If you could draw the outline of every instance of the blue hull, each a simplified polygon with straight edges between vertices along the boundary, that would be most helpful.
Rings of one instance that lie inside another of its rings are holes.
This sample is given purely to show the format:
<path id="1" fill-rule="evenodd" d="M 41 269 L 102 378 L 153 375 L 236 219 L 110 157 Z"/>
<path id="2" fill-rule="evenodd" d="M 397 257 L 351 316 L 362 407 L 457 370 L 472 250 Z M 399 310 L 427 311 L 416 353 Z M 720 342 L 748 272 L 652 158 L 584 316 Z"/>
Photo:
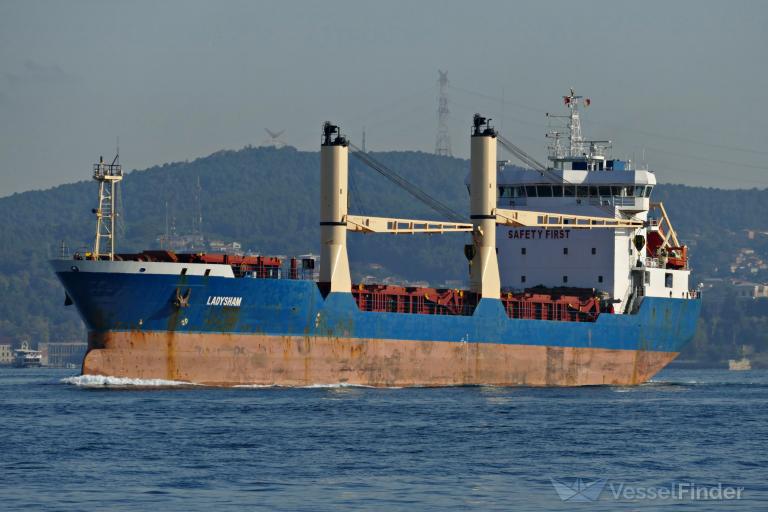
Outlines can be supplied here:
<path id="1" fill-rule="evenodd" d="M 595 323 L 509 319 L 500 300 L 482 299 L 472 316 L 456 316 L 363 312 L 357 308 L 351 293 L 333 293 L 324 299 L 314 282 L 300 280 L 239 278 L 82 272 L 59 272 L 58 276 L 77 307 L 89 330 L 93 332 L 156 332 L 252 334 L 283 336 L 339 337 L 353 339 L 433 341 L 455 343 L 483 343 L 620 350 L 633 350 L 678 353 L 693 338 L 700 309 L 700 300 L 646 297 L 635 315 L 601 314 Z M 241 297 L 240 307 L 210 304 L 214 297 Z M 178 289 L 184 296 L 189 289 L 188 305 L 179 307 L 174 304 Z"/>

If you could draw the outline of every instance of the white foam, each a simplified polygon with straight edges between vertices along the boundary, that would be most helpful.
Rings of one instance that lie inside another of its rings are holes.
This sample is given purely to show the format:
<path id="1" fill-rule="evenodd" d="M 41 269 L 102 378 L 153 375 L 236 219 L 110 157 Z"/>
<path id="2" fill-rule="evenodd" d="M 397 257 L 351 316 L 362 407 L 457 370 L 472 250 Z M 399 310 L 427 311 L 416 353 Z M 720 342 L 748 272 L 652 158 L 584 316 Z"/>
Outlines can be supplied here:
<path id="1" fill-rule="evenodd" d="M 157 387 L 186 386 L 197 385 L 191 382 L 159 379 L 144 379 L 128 378 L 98 375 L 80 375 L 61 379 L 62 383 L 85 387 Z"/>
<path id="2" fill-rule="evenodd" d="M 363 385 L 359 384 L 341 383 L 328 383 L 326 384 L 314 384 L 300 387 L 304 389 L 328 389 L 351 388 L 374 388 L 374 386 Z"/>
<path id="3" fill-rule="evenodd" d="M 295 386 L 272 384 L 244 384 L 231 386 L 235 388 L 249 389 L 272 388 L 297 389 L 342 389 L 353 388 L 390 389 L 403 389 L 400 387 L 383 387 L 346 383 L 334 383 L 330 384 L 314 384 L 303 386 Z"/>
<path id="4" fill-rule="evenodd" d="M 680 380 L 658 379 L 651 379 L 643 384 L 650 385 L 692 385 L 705 384 L 696 380 L 690 380 L 684 381 Z"/>
<path id="5" fill-rule="evenodd" d="M 205 386 L 202 384 L 197 384 L 192 382 L 160 379 L 143 379 L 96 375 L 80 375 L 61 379 L 61 383 L 84 387 L 162 387 L 185 386 Z M 288 386 L 273 384 L 243 384 L 232 386 L 233 388 L 248 389 L 281 388 L 290 389 L 335 389 L 358 388 L 376 388 L 378 387 L 358 384 L 342 383 L 334 383 L 332 384 L 315 384 L 304 386 Z M 397 387 L 388 387 L 384 389 L 402 389 Z"/>

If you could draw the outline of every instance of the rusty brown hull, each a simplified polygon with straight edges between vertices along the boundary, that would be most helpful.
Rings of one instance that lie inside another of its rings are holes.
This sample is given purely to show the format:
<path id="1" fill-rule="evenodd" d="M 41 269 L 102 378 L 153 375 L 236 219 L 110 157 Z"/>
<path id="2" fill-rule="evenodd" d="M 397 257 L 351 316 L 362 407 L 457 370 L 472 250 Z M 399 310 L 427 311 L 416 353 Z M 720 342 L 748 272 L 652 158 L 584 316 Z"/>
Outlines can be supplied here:
<path id="1" fill-rule="evenodd" d="M 675 352 L 539 346 L 532 345 L 427 341 L 223 334 L 134 332 L 91 333 L 88 353 L 83 364 L 83 374 L 145 379 L 165 379 L 219 386 L 253 385 L 300 386 L 331 384 L 345 384 L 381 387 L 478 385 L 519 386 L 635 385 L 647 381 L 677 356 Z"/>

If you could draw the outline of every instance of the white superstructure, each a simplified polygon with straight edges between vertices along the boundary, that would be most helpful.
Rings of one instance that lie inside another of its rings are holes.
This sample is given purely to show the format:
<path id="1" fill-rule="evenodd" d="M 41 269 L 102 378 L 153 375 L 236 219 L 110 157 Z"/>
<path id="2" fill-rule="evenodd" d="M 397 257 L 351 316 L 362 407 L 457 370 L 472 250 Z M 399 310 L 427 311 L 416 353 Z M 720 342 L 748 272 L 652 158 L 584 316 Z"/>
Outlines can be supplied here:
<path id="1" fill-rule="evenodd" d="M 606 294 L 614 302 L 616 312 L 628 312 L 644 296 L 686 298 L 690 297 L 686 248 L 680 246 L 661 206 L 661 220 L 648 216 L 654 207 L 650 198 L 657 179 L 652 171 L 634 168 L 632 162 L 610 158 L 610 141 L 587 140 L 582 136 L 579 113 L 579 104 L 589 105 L 589 101 L 571 92 L 564 100 L 569 115 L 548 117 L 566 119 L 565 133 L 554 131 L 547 135 L 552 140 L 547 168 L 519 170 L 498 165 L 498 208 L 503 208 L 640 220 L 645 227 L 608 230 L 518 228 L 503 226 L 497 228 L 497 244 L 502 288 L 517 290 L 539 286 L 593 288 Z"/>

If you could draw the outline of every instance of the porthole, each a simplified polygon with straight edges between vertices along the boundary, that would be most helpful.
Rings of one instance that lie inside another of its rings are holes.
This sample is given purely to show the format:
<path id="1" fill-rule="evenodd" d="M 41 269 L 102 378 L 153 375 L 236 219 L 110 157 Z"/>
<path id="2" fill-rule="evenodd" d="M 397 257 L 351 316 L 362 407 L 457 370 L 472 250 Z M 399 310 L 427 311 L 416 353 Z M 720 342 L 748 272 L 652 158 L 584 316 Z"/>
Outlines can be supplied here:
<path id="1" fill-rule="evenodd" d="M 76 266 L 71 266 L 71 271 L 76 272 L 80 271 L 78 270 L 80 269 Z"/>

